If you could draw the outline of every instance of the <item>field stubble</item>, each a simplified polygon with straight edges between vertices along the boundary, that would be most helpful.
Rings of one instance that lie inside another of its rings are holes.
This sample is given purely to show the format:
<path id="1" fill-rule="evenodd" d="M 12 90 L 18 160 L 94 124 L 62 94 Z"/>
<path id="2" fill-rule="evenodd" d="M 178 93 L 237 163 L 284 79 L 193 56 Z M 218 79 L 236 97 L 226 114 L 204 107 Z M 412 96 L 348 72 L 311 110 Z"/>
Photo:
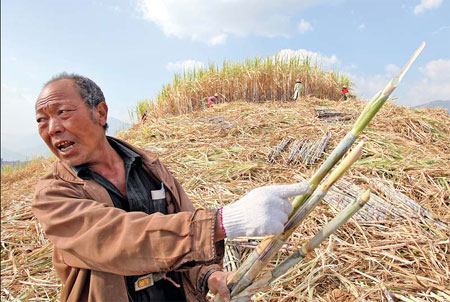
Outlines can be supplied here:
<path id="1" fill-rule="evenodd" d="M 400 214 L 386 212 L 383 218 L 364 219 L 356 217 L 343 226 L 318 249 L 266 291 L 255 296 L 256 301 L 443 301 L 450 298 L 450 249 L 449 245 L 450 197 L 450 150 L 449 115 L 442 110 L 434 109 L 413 110 L 387 103 L 359 139 L 365 141 L 363 157 L 352 166 L 343 183 L 338 183 L 329 198 L 319 205 L 296 231 L 271 265 L 285 258 L 289 251 L 299 246 L 312 236 L 341 209 L 341 204 L 332 202 L 332 196 L 340 196 L 349 186 L 344 183 L 352 183 L 361 188 L 371 187 L 374 195 L 395 206 L 395 200 L 388 191 L 382 191 L 377 184 L 388 186 L 432 213 L 432 219 L 425 219 L 424 215 L 400 210 Z M 268 184 L 289 183 L 311 176 L 317 165 L 288 164 L 289 151 L 283 152 L 270 164 L 267 160 L 268 153 L 285 137 L 316 140 L 327 134 L 331 134 L 330 144 L 327 150 L 331 151 L 352 126 L 353 121 L 325 122 L 317 117 L 314 110 L 330 107 L 337 110 L 361 112 L 364 103 L 353 99 L 343 102 L 329 101 L 312 97 L 295 102 L 277 102 L 255 103 L 236 102 L 219 104 L 210 109 L 177 116 L 150 116 L 119 137 L 138 146 L 160 154 L 160 158 L 182 184 L 197 207 L 216 207 L 232 202 L 253 188 Z M 25 168 L 2 175 L 1 183 L 2 229 L 2 284 L 1 297 L 7 301 L 22 301 L 57 300 L 60 285 L 51 265 L 52 248 L 31 212 L 30 203 L 35 184 L 53 159 L 36 161 Z M 228 242 L 239 246 L 241 258 L 252 248 L 238 242 Z"/>

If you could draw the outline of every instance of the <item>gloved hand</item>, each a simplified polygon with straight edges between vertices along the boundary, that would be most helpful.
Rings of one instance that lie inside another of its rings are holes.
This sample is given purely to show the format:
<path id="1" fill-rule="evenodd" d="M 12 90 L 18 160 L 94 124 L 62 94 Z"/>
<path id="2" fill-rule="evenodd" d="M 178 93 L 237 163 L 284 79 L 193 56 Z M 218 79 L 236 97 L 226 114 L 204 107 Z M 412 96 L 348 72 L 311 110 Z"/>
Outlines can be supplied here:
<path id="1" fill-rule="evenodd" d="M 287 185 L 276 185 L 260 187 L 253 190 L 237 201 L 222 208 L 222 220 L 226 235 L 230 239 L 241 236 L 262 236 L 274 234 L 279 234 L 283 232 L 285 224 L 292 209 L 292 205 L 287 198 L 304 194 L 309 190 L 309 186 L 308 182 L 304 181 L 299 183 Z"/>

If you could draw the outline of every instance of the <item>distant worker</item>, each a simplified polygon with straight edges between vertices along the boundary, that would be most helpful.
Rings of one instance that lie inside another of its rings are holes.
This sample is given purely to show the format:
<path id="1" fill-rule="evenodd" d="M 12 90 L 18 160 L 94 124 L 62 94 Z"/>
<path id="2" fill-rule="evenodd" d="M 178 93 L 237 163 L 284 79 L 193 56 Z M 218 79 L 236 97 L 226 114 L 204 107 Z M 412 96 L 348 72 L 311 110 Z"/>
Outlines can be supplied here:
<path id="1" fill-rule="evenodd" d="M 214 96 L 211 96 L 207 98 L 207 102 L 208 108 L 211 108 L 214 102 L 215 103 L 217 104 L 218 102 L 218 98 L 217 100 L 218 94 L 216 93 L 215 92 Z"/>
<path id="2" fill-rule="evenodd" d="M 347 100 L 349 96 L 349 91 L 345 85 L 344 85 L 341 91 L 342 91 L 344 98 L 344 100 Z"/>
<path id="3" fill-rule="evenodd" d="M 294 93 L 293 100 L 297 100 L 298 97 L 302 97 L 303 93 L 303 86 L 302 82 L 298 79 L 297 78 L 296 83 L 294 86 Z"/>

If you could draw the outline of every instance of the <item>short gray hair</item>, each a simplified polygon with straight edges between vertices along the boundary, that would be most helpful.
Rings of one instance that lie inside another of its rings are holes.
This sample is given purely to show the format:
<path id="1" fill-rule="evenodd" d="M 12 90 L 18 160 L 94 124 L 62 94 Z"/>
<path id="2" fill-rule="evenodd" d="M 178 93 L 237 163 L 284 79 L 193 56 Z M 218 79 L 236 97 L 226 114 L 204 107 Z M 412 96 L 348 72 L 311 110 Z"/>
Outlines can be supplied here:
<path id="1" fill-rule="evenodd" d="M 95 82 L 88 78 L 80 75 L 79 74 L 62 72 L 62 73 L 56 75 L 43 85 L 44 87 L 56 81 L 66 79 L 72 80 L 86 105 L 92 110 L 96 108 L 96 106 L 102 102 L 106 102 L 103 92 L 100 88 Z M 104 126 L 105 133 L 108 128 L 108 124 L 106 122 Z"/>

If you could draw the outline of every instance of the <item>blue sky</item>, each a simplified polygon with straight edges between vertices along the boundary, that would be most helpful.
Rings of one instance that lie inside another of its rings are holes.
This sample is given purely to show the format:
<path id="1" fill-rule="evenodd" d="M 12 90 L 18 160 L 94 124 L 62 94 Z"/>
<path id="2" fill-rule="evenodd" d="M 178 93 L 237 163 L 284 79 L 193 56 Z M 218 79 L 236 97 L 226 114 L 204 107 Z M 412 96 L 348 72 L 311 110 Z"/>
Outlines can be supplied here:
<path id="1" fill-rule="evenodd" d="M 393 74 L 399 70 L 422 41 L 427 41 L 427 46 L 395 93 L 397 104 L 411 106 L 439 99 L 450 100 L 450 0 L 365 0 L 361 1 L 333 0 L 271 0 L 267 1 L 249 0 L 187 0 L 183 1 L 161 0 L 103 0 L 58 1 L 4 0 L 1 4 L 1 120 L 2 144 L 8 144 L 8 137 L 37 133 L 34 116 L 34 103 L 43 83 L 53 75 L 63 71 L 74 72 L 90 77 L 100 85 L 106 97 L 111 116 L 127 121 L 131 110 L 137 102 L 155 97 L 162 85 L 171 82 L 174 73 L 195 66 L 203 66 L 213 62 L 220 64 L 225 60 L 239 61 L 256 56 L 272 56 L 281 51 L 285 54 L 309 54 L 316 57 L 326 69 L 337 69 L 348 74 L 355 84 L 357 92 L 362 98 L 368 98 L 385 85 Z"/>

